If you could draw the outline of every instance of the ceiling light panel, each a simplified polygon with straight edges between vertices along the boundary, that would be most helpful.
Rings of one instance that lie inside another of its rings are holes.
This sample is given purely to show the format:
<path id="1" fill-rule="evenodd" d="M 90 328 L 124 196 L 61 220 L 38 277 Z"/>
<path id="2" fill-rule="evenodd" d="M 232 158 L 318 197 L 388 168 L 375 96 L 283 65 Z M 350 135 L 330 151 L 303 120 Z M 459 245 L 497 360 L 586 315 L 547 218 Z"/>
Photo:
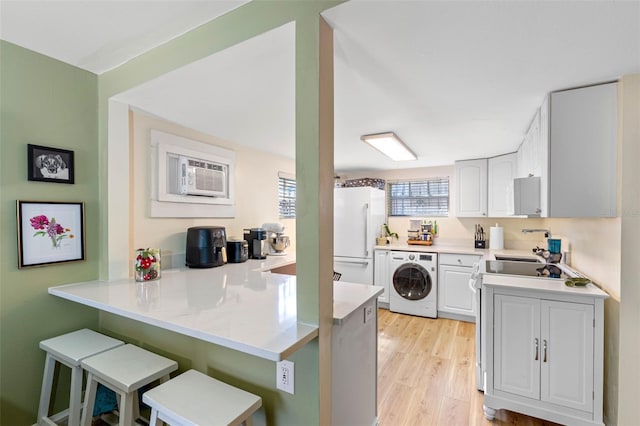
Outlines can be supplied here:
<path id="1" fill-rule="evenodd" d="M 395 161 L 407 161 L 416 160 L 417 156 L 392 132 L 391 132 L 376 134 L 362 136 L 361 140 L 369 144 L 390 158 Z"/>

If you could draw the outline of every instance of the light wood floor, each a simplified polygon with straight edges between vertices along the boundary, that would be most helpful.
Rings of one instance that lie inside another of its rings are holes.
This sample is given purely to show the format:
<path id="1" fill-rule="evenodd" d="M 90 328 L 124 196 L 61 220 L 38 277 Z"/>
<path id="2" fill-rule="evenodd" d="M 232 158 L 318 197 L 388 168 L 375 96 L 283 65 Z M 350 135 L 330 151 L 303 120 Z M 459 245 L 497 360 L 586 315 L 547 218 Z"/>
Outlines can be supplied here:
<path id="1" fill-rule="evenodd" d="M 483 393 L 475 389 L 475 324 L 439 318 L 433 319 L 393 313 L 385 309 L 379 309 L 378 360 L 378 417 L 380 426 L 406 426 L 439 425 L 447 426 L 482 425 L 517 425 L 548 426 L 554 423 L 499 409 L 493 422 L 488 421 L 483 414 Z"/>

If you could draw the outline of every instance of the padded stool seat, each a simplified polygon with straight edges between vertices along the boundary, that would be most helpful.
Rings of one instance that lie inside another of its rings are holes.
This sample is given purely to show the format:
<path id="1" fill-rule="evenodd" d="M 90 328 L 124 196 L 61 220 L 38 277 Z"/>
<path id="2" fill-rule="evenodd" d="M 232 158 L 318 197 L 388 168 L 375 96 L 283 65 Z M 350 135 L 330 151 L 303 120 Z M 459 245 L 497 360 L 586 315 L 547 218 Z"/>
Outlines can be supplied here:
<path id="1" fill-rule="evenodd" d="M 123 342 L 88 329 L 83 329 L 41 341 L 39 347 L 46 352 L 46 358 L 38 414 L 38 425 L 54 424 L 68 416 L 67 425 L 76 426 L 80 423 L 81 402 L 83 371 L 80 362 L 86 358 L 123 345 Z M 70 403 L 69 409 L 53 415 L 49 417 L 49 406 L 56 362 L 71 368 Z"/>
<path id="2" fill-rule="evenodd" d="M 152 408 L 150 426 L 159 426 L 161 420 L 173 426 L 218 425 L 238 425 L 244 423 L 251 424 L 251 415 L 261 407 L 262 401 L 260 397 L 217 380 L 195 370 L 190 370 L 148 391 L 143 394 L 143 402 Z"/>
<path id="3" fill-rule="evenodd" d="M 119 396 L 119 426 L 128 426 L 134 424 L 139 414 L 139 408 L 137 394 L 138 389 L 158 379 L 163 383 L 169 380 L 169 373 L 176 370 L 178 366 L 176 362 L 131 344 L 128 344 L 86 359 L 81 362 L 82 366 L 88 373 L 85 401 L 82 417 L 82 425 L 90 426 L 98 382 L 112 390 Z"/>

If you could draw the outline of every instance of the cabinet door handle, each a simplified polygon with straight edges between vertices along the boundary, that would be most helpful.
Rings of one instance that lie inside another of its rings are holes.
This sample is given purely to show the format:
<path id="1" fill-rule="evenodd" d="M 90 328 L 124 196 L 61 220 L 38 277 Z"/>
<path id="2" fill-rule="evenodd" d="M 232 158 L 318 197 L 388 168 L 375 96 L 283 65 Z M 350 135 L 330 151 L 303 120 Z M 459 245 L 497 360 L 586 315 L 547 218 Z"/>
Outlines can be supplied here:
<path id="1" fill-rule="evenodd" d="M 545 364 L 547 361 L 547 342 L 545 338 L 543 341 L 543 348 L 544 352 L 543 361 Z"/>
<path id="2" fill-rule="evenodd" d="M 538 338 L 535 338 L 535 355 L 534 360 L 538 361 L 539 347 L 539 342 Z"/>

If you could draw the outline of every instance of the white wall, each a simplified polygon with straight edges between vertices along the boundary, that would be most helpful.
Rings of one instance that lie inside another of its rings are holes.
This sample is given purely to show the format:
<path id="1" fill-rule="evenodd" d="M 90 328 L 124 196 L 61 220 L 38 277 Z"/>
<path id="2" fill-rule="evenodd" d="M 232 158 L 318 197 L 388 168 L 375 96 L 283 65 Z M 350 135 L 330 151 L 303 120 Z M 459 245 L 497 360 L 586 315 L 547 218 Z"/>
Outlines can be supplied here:
<path id="1" fill-rule="evenodd" d="M 184 258 L 187 228 L 193 226 L 225 226 L 228 238 L 235 237 L 243 238 L 243 228 L 259 227 L 266 222 L 282 222 L 285 226 L 285 233 L 291 237 L 292 245 L 288 250 L 295 251 L 295 219 L 280 219 L 278 213 L 278 171 L 295 174 L 295 160 L 249 149 L 214 136 L 209 135 L 136 111 L 131 114 L 132 186 L 131 190 L 132 198 L 131 206 L 132 239 L 130 247 L 131 253 L 138 247 L 159 247 L 162 251 L 164 267 L 180 267 L 180 264 L 170 265 L 171 257 L 175 255 L 176 263 Z M 150 158 L 149 129 L 155 129 L 194 140 L 234 150 L 236 154 L 236 214 L 234 218 L 153 218 L 149 216 Z"/>

